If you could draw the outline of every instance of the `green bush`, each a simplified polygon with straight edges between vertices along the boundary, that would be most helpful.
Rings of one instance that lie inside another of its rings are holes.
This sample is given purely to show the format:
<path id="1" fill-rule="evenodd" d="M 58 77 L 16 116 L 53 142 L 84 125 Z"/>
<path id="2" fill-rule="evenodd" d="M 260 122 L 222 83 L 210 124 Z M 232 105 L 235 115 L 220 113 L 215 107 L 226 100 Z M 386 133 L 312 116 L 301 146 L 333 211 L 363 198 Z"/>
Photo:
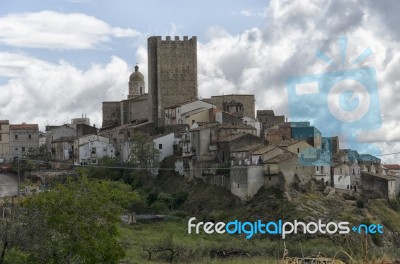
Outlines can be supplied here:
<path id="1" fill-rule="evenodd" d="M 164 203 L 160 201 L 157 200 L 150 205 L 150 209 L 152 213 L 159 214 L 163 214 L 168 212 L 168 206 Z"/>
<path id="2" fill-rule="evenodd" d="M 365 208 L 365 201 L 366 203 L 365 199 L 360 198 L 356 200 L 356 206 L 361 209 Z"/>

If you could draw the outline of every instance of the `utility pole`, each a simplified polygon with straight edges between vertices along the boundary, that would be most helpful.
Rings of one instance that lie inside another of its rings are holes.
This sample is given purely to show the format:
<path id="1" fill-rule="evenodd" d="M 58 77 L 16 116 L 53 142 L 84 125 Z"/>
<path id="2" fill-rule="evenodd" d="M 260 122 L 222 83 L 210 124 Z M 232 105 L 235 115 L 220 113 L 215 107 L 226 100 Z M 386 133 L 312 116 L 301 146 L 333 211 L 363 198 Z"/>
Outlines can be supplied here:
<path id="1" fill-rule="evenodd" d="M 17 166 L 18 178 L 17 191 L 17 195 L 19 201 L 20 191 L 20 159 L 18 155 L 17 160 Z"/>

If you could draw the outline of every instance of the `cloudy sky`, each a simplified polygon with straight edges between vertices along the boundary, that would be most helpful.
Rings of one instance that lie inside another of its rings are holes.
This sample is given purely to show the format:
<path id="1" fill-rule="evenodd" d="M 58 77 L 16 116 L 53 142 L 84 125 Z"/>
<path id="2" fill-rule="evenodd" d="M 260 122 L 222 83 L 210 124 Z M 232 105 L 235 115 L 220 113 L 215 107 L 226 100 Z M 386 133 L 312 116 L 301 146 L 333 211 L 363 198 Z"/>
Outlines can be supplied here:
<path id="1" fill-rule="evenodd" d="M 147 77 L 147 58 L 146 43 L 148 36 L 198 36 L 198 71 L 199 95 L 204 98 L 212 95 L 236 93 L 256 94 L 256 109 L 274 109 L 277 114 L 284 114 L 291 120 L 296 120 L 289 100 L 293 94 L 287 91 L 287 81 L 291 77 L 342 71 L 359 67 L 373 67 L 376 71 L 376 93 L 370 96 L 379 98 L 379 109 L 372 110 L 381 117 L 381 124 L 358 128 L 357 140 L 377 145 L 382 154 L 400 152 L 400 130 L 399 77 L 397 73 L 400 63 L 398 12 L 400 5 L 399 1 L 347 0 L 324 1 L 320 0 L 278 1 L 245 0 L 193 1 L 175 0 L 171 1 L 151 0 L 146 1 L 126 0 L 25 0 L 15 1 L 0 0 L 0 119 L 8 119 L 13 123 L 27 122 L 39 124 L 42 131 L 46 124 L 59 125 L 85 113 L 97 127 L 101 127 L 101 102 L 125 98 L 128 91 L 128 76 L 137 62 L 143 74 Z M 297 118 L 309 119 L 326 135 L 339 133 L 323 123 L 327 100 L 321 95 L 321 110 L 307 106 L 303 112 L 297 112 Z M 347 52 L 342 62 L 338 40 L 345 35 L 347 39 Z M 350 65 L 368 46 L 372 52 L 370 56 L 356 65 Z M 316 50 L 322 51 L 334 62 L 329 65 L 316 57 Z M 385 162 L 399 162 L 400 155 L 381 156 Z"/>

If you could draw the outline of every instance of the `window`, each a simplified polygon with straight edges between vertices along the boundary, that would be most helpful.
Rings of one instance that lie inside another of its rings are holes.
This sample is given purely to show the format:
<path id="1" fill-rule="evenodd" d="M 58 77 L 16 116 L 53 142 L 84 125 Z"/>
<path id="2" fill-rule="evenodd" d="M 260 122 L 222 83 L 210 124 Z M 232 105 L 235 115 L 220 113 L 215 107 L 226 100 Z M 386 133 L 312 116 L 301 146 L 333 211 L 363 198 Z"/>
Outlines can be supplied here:
<path id="1" fill-rule="evenodd" d="M 0 134 L 0 141 L 2 141 L 2 134 Z"/>
<path id="2" fill-rule="evenodd" d="M 107 148 L 103 148 L 103 151 L 106 152 L 107 150 Z"/>
<path id="3" fill-rule="evenodd" d="M 94 154 L 96 154 L 96 148 L 92 148 L 92 149 L 91 153 Z"/>
<path id="4" fill-rule="evenodd" d="M 301 152 L 300 151 L 299 147 L 298 149 L 297 147 L 297 153 Z"/>
<path id="5" fill-rule="evenodd" d="M 15 135 L 15 139 L 18 140 L 18 135 Z"/>
<path id="6" fill-rule="evenodd" d="M 32 138 L 31 134 L 29 134 L 28 137 L 30 140 Z"/>
<path id="7" fill-rule="evenodd" d="M 25 152 L 25 147 L 22 147 L 22 152 Z"/>
<path id="8" fill-rule="evenodd" d="M 271 176 L 269 176 L 269 181 L 271 181 Z"/>
<path id="9" fill-rule="evenodd" d="M 18 151 L 18 148 L 15 148 L 15 151 Z"/>
<path id="10" fill-rule="evenodd" d="M 159 149 L 162 149 L 162 144 L 159 144 Z"/>

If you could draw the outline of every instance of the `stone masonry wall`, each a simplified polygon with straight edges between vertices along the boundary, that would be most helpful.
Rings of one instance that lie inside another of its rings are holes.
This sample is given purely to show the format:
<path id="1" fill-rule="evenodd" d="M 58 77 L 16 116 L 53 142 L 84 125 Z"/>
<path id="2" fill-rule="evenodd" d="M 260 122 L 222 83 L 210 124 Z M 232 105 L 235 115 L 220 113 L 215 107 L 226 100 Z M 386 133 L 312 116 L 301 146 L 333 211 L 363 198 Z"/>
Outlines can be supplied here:
<path id="1" fill-rule="evenodd" d="M 253 95 L 234 94 L 236 95 L 229 95 L 213 96 L 208 100 L 204 100 L 216 106 L 220 109 L 224 110 L 224 102 L 229 103 L 233 102 L 238 102 L 242 104 L 243 106 L 243 115 L 255 119 L 255 100 L 254 95 Z"/>
<path id="2" fill-rule="evenodd" d="M 113 125 L 121 125 L 120 103 L 121 102 L 103 102 L 102 105 L 103 118 L 102 127 L 105 127 Z"/>
<path id="3" fill-rule="evenodd" d="M 193 37 L 189 39 L 186 37 L 181 41 L 178 36 L 173 40 L 167 36 L 166 40 L 162 40 L 160 36 L 148 38 L 148 53 L 149 95 L 149 101 L 151 104 L 152 115 L 152 120 L 157 122 L 160 127 L 164 124 L 164 117 L 163 113 L 165 107 L 169 107 L 187 101 L 194 100 L 198 97 L 197 90 L 197 38 Z"/>

